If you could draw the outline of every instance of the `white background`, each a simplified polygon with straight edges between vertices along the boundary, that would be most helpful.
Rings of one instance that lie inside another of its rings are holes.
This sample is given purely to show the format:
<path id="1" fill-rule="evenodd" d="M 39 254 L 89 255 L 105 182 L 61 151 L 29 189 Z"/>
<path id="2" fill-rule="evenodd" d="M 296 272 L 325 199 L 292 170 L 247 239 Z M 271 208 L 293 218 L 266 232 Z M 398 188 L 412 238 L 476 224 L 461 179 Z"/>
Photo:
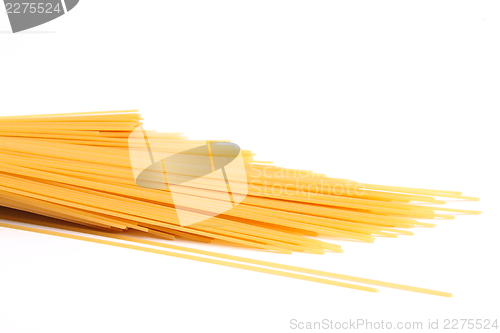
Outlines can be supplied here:
<path id="1" fill-rule="evenodd" d="M 335 177 L 369 183 L 463 191 L 465 195 L 481 197 L 481 202 L 451 202 L 448 206 L 485 211 L 481 216 L 459 216 L 453 221 L 441 221 L 435 229 L 418 229 L 415 236 L 378 240 L 373 244 L 341 242 L 344 254 L 310 255 L 283 255 L 189 243 L 198 247 L 255 258 L 452 292 L 451 299 L 381 288 L 378 294 L 368 293 L 105 246 L 0 228 L 0 332 L 289 332 L 291 319 L 302 321 L 365 319 L 373 321 L 418 321 L 439 320 L 442 328 L 445 319 L 499 319 L 498 222 L 498 116 L 500 109 L 500 4 L 496 1 L 236 1 L 165 1 L 83 0 L 69 14 L 24 33 L 11 34 L 6 13 L 0 12 L 0 115 L 139 109 L 145 118 L 146 128 L 184 133 L 196 139 L 228 139 L 281 166 L 309 169 Z"/>

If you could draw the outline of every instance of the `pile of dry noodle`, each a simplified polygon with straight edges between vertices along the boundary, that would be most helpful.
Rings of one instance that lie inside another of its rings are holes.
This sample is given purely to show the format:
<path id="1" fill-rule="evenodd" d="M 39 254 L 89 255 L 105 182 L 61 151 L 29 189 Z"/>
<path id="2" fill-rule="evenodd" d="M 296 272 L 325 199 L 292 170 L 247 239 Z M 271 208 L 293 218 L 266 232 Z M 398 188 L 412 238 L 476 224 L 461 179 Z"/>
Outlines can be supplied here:
<path id="1" fill-rule="evenodd" d="M 142 149 L 129 137 L 139 127 L 147 138 L 163 145 L 169 154 L 182 153 L 188 147 L 209 143 L 204 141 L 189 140 L 180 133 L 160 133 L 153 131 L 142 131 L 141 116 L 134 111 L 88 113 L 0 117 L 0 207 L 0 218 L 54 228 L 60 231 L 0 223 L 0 226 L 42 233 L 145 251 L 244 269 L 374 292 L 374 288 L 336 281 L 337 279 L 445 296 L 452 296 L 447 293 L 232 256 L 145 240 L 119 232 L 134 229 L 152 236 L 170 240 L 179 237 L 202 242 L 217 242 L 283 253 L 304 252 L 319 254 L 343 251 L 339 245 L 321 240 L 316 237 L 325 235 L 332 239 L 372 242 L 378 237 L 394 237 L 413 234 L 408 229 L 415 227 L 434 227 L 432 223 L 417 221 L 423 219 L 454 219 L 453 213 L 476 214 L 481 212 L 441 207 L 445 202 L 434 197 L 473 200 L 477 198 L 463 196 L 460 192 L 362 184 L 350 180 L 330 178 L 310 171 L 286 169 L 254 160 L 254 154 L 249 151 L 241 150 L 245 171 L 236 176 L 236 181 L 246 186 L 248 191 L 242 201 L 227 211 L 194 224 L 181 226 L 177 218 L 178 211 L 184 209 L 186 214 L 204 214 L 204 207 L 217 207 L 228 189 L 209 176 L 175 187 L 183 198 L 191 198 L 202 205 L 199 210 L 175 205 L 169 188 L 144 188 L 137 185 L 130 156 L 130 151 Z M 95 235 L 187 252 L 191 254 L 158 250 L 148 247 L 90 237 Z M 194 257 L 193 253 L 217 258 Z M 61 230 L 88 234 L 83 236 Z M 59 220 L 75 223 L 62 225 Z"/>

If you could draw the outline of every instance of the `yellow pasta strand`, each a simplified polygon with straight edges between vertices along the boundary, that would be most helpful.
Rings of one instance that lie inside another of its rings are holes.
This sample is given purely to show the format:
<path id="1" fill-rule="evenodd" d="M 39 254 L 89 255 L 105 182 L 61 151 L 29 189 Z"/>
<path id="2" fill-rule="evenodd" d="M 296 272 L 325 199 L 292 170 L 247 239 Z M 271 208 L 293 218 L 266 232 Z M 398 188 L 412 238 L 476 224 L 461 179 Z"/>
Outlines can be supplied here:
<path id="1" fill-rule="evenodd" d="M 316 254 L 343 252 L 341 246 L 325 240 L 323 236 L 333 237 L 338 240 L 372 243 L 379 237 L 393 238 L 414 235 L 409 229 L 416 227 L 434 228 L 437 221 L 451 221 L 458 215 L 478 215 L 480 211 L 443 207 L 447 198 L 474 201 L 480 200 L 457 191 L 424 189 L 359 183 L 351 180 L 330 177 L 307 170 L 298 170 L 279 167 L 267 161 L 257 161 L 250 150 L 240 150 L 242 164 L 238 168 L 228 165 L 215 170 L 215 159 L 228 157 L 220 152 L 213 156 L 212 144 L 229 144 L 227 140 L 190 140 L 181 133 L 163 133 L 142 129 L 142 117 L 134 110 L 119 111 L 74 113 L 0 117 L 0 205 L 74 223 L 100 230 L 126 233 L 130 229 L 146 232 L 149 236 L 170 240 L 179 237 L 201 242 L 219 242 L 286 254 L 301 252 Z M 292 271 L 377 285 L 445 296 L 449 294 L 324 272 L 289 267 Z M 155 163 L 151 143 L 155 144 L 155 154 L 185 154 L 191 163 L 173 170 L 162 161 L 161 168 L 148 168 Z M 210 173 L 200 178 L 196 173 L 207 168 L 195 147 L 204 145 L 210 150 Z M 231 184 L 221 181 L 218 171 L 231 173 Z M 197 221 L 193 224 L 180 224 L 180 216 Z M 190 180 L 179 184 L 168 182 L 171 177 Z M 141 174 L 142 186 L 138 185 L 137 174 Z M 244 258 L 238 258 L 243 262 L 255 264 Z M 282 269 L 286 266 L 266 266 Z"/>

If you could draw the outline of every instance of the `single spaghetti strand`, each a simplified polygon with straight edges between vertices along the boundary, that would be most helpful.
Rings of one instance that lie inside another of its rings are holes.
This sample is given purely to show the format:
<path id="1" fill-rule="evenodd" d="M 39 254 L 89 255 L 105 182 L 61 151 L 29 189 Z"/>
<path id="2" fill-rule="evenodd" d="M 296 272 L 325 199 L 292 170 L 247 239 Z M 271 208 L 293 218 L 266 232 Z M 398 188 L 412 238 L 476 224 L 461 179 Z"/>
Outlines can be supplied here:
<path id="1" fill-rule="evenodd" d="M 55 223 L 37 221 L 32 219 L 12 218 L 21 222 L 30 223 L 42 226 L 89 234 L 149 245 L 187 252 L 230 260 L 244 262 L 252 264 L 309 274 L 339 279 L 367 284 L 408 291 L 446 297 L 452 297 L 451 293 L 442 292 L 423 288 L 415 287 L 392 283 L 369 279 L 334 273 L 282 264 L 259 260 L 224 254 L 174 245 L 133 237 L 83 229 L 78 227 L 68 226 L 62 226 Z"/>
<path id="2" fill-rule="evenodd" d="M 0 227 L 13 229 L 60 237 L 65 238 L 90 242 L 146 252 L 185 259 L 214 264 L 229 267 L 258 272 L 274 275 L 298 279 L 306 281 L 314 282 L 352 289 L 371 292 L 378 292 L 378 290 L 374 288 L 336 281 L 308 276 L 299 274 L 286 272 L 265 268 L 229 262 L 225 261 L 190 255 L 180 253 L 154 249 L 146 247 L 98 239 L 87 237 L 46 230 L 3 223 L 0 223 Z"/>

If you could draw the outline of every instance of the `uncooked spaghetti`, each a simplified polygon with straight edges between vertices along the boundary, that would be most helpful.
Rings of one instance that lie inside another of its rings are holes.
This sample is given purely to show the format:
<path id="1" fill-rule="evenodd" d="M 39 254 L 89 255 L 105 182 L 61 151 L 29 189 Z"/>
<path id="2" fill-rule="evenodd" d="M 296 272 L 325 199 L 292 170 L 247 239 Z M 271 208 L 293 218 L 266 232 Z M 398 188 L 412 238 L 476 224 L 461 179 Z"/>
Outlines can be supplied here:
<path id="1" fill-rule="evenodd" d="M 179 237 L 201 242 L 215 241 L 281 253 L 304 252 L 318 254 L 329 252 L 342 252 L 341 246 L 321 239 L 323 235 L 351 241 L 372 242 L 378 237 L 394 237 L 413 234 L 409 229 L 416 227 L 432 227 L 436 224 L 419 220 L 454 219 L 452 213 L 477 214 L 481 212 L 443 207 L 443 198 L 478 200 L 472 197 L 463 196 L 461 192 L 363 184 L 351 180 L 331 178 L 311 171 L 287 169 L 254 159 L 254 154 L 246 149 L 238 151 L 243 163 L 239 166 L 217 166 L 218 161 L 232 160 L 224 153 L 213 152 L 216 147 L 228 147 L 228 141 L 211 141 L 190 140 L 180 133 L 161 133 L 143 130 L 140 115 L 134 111 L 119 111 L 70 114 L 0 117 L 0 205 L 6 207 L 71 222 L 105 232 L 110 237 L 128 237 L 115 234 L 131 228 L 169 241 Z M 293 267 L 295 278 L 298 272 L 354 281 L 393 287 L 397 285 L 321 272 Z M 151 151 L 153 142 L 162 154 L 182 157 L 169 164 L 163 161 L 157 163 Z M 249 258 L 236 260 L 273 268 L 290 269 L 278 264 L 249 262 Z M 210 166 L 203 165 L 202 148 L 209 152 Z M 214 172 L 222 169 L 226 182 L 221 182 Z M 179 223 L 181 217 L 197 222 L 187 224 Z M 231 185 L 227 180 L 227 173 L 231 173 Z M 208 167 L 203 177 L 196 176 Z M 108 245 L 122 246 L 109 241 Z M 89 237 L 77 236 L 84 241 Z M 425 289 L 413 288 L 421 293 Z M 412 287 L 398 286 L 404 290 Z"/>

